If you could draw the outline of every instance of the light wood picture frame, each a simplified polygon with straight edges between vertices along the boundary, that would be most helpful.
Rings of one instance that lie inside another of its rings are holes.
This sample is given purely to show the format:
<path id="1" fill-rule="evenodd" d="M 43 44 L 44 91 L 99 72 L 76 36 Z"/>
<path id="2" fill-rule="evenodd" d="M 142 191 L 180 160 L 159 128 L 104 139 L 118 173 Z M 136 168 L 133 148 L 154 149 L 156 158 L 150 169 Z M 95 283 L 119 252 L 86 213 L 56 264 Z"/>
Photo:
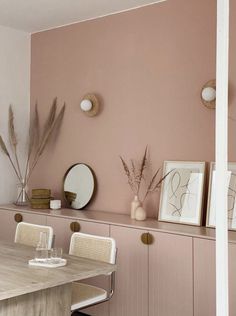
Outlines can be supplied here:
<path id="1" fill-rule="evenodd" d="M 164 164 L 163 171 L 164 175 L 169 173 L 169 174 L 162 183 L 158 219 L 160 221 L 171 222 L 189 225 L 201 226 L 202 220 L 202 212 L 205 176 L 205 162 L 177 161 L 165 161 Z"/>
<path id="2" fill-rule="evenodd" d="M 228 184 L 227 182 L 228 188 L 228 229 L 231 230 L 236 230 L 236 162 L 229 162 L 228 165 Z M 214 189 L 215 183 L 215 162 L 211 162 L 210 167 L 209 187 L 208 192 L 207 211 L 206 226 L 211 228 L 215 228 L 216 221 L 215 220 L 215 205 L 214 207 L 215 201 L 215 193 Z"/>

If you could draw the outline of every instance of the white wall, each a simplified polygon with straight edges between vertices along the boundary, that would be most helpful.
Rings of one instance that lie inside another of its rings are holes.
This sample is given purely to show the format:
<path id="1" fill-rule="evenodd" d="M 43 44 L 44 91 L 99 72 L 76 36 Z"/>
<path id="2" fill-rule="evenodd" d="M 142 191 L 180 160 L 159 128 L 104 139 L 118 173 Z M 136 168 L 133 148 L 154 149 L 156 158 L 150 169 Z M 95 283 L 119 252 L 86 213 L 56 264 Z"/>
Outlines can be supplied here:
<path id="1" fill-rule="evenodd" d="M 7 142 L 8 140 L 8 110 L 9 104 L 12 104 L 15 115 L 15 118 L 17 134 L 20 145 L 20 155 L 21 163 L 25 162 L 26 143 L 28 128 L 30 105 L 30 34 L 20 31 L 1 26 L 0 27 L 0 133 Z M 17 193 L 17 179 L 11 167 L 7 158 L 1 151 L 0 154 L 0 204 L 14 201 Z"/>

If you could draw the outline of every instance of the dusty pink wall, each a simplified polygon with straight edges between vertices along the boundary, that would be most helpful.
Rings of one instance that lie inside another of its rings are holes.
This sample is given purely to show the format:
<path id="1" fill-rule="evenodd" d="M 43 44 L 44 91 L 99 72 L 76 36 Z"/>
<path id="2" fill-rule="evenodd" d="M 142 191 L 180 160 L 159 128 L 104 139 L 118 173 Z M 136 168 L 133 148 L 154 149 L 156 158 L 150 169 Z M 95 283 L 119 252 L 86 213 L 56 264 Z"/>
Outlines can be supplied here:
<path id="1" fill-rule="evenodd" d="M 145 146 L 149 145 L 152 168 L 156 169 L 165 160 L 197 160 L 210 161 L 214 159 L 214 112 L 202 107 L 200 99 L 200 89 L 205 82 L 215 77 L 215 0 L 169 0 L 167 2 L 116 15 L 35 34 L 32 37 L 32 63 L 31 96 L 32 106 L 37 98 L 40 108 L 40 113 L 45 116 L 52 98 L 57 95 L 60 103 L 66 100 L 67 108 L 60 139 L 53 149 L 47 151 L 35 170 L 31 183 L 32 187 L 47 187 L 52 189 L 55 197 L 61 197 L 61 192 L 63 175 L 69 166 L 77 162 L 84 162 L 91 166 L 97 175 L 98 189 L 95 199 L 88 207 L 89 209 L 123 213 L 128 213 L 132 196 L 127 184 L 119 159 L 120 154 L 126 158 L 137 158 L 143 153 Z M 85 117 L 78 107 L 82 96 L 89 92 L 97 93 L 102 101 L 102 110 L 99 116 L 92 118 Z M 150 216 L 156 215 L 159 195 L 154 195 L 146 205 Z M 235 66 L 230 76 L 236 77 Z M 235 124 L 231 129 L 235 131 Z M 232 45 L 236 46 L 235 39 Z"/>

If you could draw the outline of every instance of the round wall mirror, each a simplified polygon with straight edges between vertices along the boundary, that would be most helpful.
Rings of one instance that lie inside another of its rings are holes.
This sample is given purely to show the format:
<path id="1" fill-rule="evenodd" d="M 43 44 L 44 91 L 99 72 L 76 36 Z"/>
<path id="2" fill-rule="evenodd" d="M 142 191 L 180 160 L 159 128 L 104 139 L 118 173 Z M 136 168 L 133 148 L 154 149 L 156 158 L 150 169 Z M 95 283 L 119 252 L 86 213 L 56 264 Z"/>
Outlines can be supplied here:
<path id="1" fill-rule="evenodd" d="M 66 172 L 64 179 L 64 192 L 65 198 L 68 203 L 72 208 L 77 209 L 81 209 L 85 207 L 90 201 L 93 195 L 95 186 L 95 180 L 93 172 L 90 167 L 82 163 L 74 165 Z"/>

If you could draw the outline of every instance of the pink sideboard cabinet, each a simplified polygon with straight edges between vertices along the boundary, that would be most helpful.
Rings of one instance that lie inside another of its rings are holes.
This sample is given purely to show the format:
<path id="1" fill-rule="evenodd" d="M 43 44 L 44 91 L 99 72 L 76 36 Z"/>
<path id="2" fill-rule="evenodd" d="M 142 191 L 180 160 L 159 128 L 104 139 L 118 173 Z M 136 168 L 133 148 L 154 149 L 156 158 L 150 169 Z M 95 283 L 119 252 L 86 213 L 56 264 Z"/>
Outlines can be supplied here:
<path id="1" fill-rule="evenodd" d="M 40 224 L 46 224 L 53 227 L 55 236 L 55 245 L 63 247 L 68 252 L 70 238 L 73 231 L 79 231 L 87 233 L 113 237 L 117 241 L 118 253 L 117 260 L 118 268 L 116 276 L 116 288 L 114 296 L 109 303 L 101 305 L 89 310 L 89 314 L 96 316 L 211 316 L 215 314 L 215 229 L 159 222 L 153 218 L 143 222 L 138 222 L 129 218 L 130 216 L 96 211 L 77 211 L 66 209 L 56 211 L 44 210 L 40 211 L 8 205 L 0 207 L 0 239 L 13 241 L 16 224 L 15 219 Z M 229 244 L 230 316 L 236 315 L 236 258 L 236 232 L 229 232 Z M 87 282 L 107 287 L 107 280 L 101 278 Z"/>
<path id="2" fill-rule="evenodd" d="M 119 252 L 117 264 L 118 265 L 116 294 L 111 302 L 110 316 L 148 316 L 189 316 L 193 315 L 193 275 L 192 252 L 192 237 L 181 236 L 159 232 L 149 232 L 151 236 L 152 240 L 150 245 L 144 244 L 141 240 L 142 234 L 148 232 L 143 230 L 111 225 L 111 236 L 116 240 Z"/>

